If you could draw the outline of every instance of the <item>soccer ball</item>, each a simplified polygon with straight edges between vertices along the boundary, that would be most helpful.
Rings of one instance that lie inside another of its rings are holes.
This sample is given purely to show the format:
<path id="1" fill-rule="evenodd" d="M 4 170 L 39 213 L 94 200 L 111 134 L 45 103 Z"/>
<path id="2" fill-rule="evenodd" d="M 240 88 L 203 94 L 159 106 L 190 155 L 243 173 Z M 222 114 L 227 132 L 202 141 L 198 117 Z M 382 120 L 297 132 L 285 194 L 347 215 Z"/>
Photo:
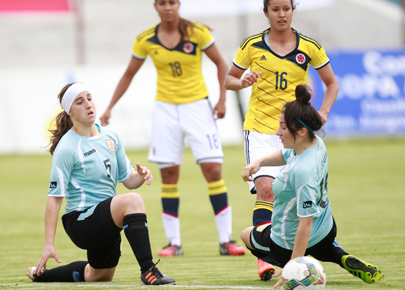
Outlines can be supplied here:
<path id="1" fill-rule="evenodd" d="M 284 289 L 288 290 L 292 289 L 297 290 L 315 290 L 324 289 L 326 282 L 326 275 L 322 266 L 320 262 L 313 258 L 306 256 L 295 258 L 287 263 L 283 269 L 282 274 Z"/>

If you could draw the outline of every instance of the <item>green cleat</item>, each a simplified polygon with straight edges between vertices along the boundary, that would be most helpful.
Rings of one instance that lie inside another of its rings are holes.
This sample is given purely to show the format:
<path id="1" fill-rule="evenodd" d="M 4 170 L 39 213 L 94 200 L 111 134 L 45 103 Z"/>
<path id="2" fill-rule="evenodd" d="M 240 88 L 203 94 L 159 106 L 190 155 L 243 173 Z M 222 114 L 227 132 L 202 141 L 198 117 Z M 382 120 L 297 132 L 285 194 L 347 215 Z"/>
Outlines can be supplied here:
<path id="1" fill-rule="evenodd" d="M 361 279 L 367 283 L 381 283 L 385 282 L 385 277 L 378 268 L 373 265 L 367 263 L 362 261 L 354 256 L 350 255 L 344 255 L 341 260 L 346 270 L 355 276 Z"/>

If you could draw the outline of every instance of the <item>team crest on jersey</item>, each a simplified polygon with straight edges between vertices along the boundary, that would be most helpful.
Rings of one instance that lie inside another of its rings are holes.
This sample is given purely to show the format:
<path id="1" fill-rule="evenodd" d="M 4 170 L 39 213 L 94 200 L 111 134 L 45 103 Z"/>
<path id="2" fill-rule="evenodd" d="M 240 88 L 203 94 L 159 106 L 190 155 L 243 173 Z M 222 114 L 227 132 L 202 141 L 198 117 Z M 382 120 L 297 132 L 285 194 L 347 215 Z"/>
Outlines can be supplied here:
<path id="1" fill-rule="evenodd" d="M 300 53 L 296 55 L 296 59 L 297 63 L 302 64 L 304 64 L 306 60 L 306 56 L 304 54 Z"/>
<path id="2" fill-rule="evenodd" d="M 184 52 L 189 53 L 191 53 L 194 49 L 194 45 L 192 43 L 188 42 L 186 42 L 183 47 Z"/>
<path id="3" fill-rule="evenodd" d="M 106 139 L 107 146 L 108 148 L 111 152 L 115 152 L 116 148 L 115 147 L 115 141 L 114 143 L 113 139 Z"/>

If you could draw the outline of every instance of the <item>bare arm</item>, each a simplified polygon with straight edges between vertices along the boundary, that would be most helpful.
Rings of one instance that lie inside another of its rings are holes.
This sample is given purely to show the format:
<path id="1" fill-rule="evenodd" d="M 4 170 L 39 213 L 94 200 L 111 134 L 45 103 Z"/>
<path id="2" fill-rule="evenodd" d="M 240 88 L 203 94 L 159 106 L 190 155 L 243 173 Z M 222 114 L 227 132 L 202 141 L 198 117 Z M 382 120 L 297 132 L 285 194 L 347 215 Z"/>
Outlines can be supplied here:
<path id="1" fill-rule="evenodd" d="M 257 78 L 260 78 L 260 73 L 259 73 L 255 71 L 248 72 L 243 76 L 245 70 L 241 69 L 234 65 L 232 65 L 225 78 L 225 88 L 228 90 L 238 91 L 253 85 L 255 83 L 257 83 Z"/>
<path id="2" fill-rule="evenodd" d="M 134 57 L 132 57 L 128 66 L 126 70 L 118 84 L 112 98 L 108 107 L 104 113 L 100 118 L 102 127 L 103 126 L 105 126 L 109 124 L 109 119 L 111 116 L 111 111 L 113 107 L 119 100 L 121 98 L 128 88 L 134 76 L 138 71 L 143 64 L 145 60 L 141 60 Z"/>
<path id="3" fill-rule="evenodd" d="M 227 66 L 218 49 L 216 45 L 214 44 L 204 51 L 209 58 L 214 62 L 217 67 L 217 72 L 220 89 L 220 97 L 218 102 L 214 108 L 214 115 L 215 115 L 220 119 L 225 117 L 226 111 L 225 100 L 226 102 L 226 90 L 224 84 L 226 74 L 227 70 Z"/>
<path id="4" fill-rule="evenodd" d="M 242 175 L 242 179 L 245 181 L 252 181 L 254 180 L 250 177 L 259 170 L 261 166 L 281 166 L 286 164 L 286 163 L 281 152 L 282 151 L 278 151 L 258 159 L 252 162 L 243 169 Z"/>
<path id="5" fill-rule="evenodd" d="M 298 257 L 304 256 L 305 254 L 309 239 L 312 227 L 313 217 L 311 216 L 303 218 L 299 217 L 299 225 L 297 230 L 294 244 L 294 248 L 292 254 L 291 259 Z"/>
<path id="6" fill-rule="evenodd" d="M 123 182 L 124 186 L 129 189 L 134 189 L 138 188 L 143 185 L 143 184 L 146 180 L 147 185 L 151 184 L 153 180 L 153 177 L 149 169 L 140 165 L 138 162 L 136 165 L 137 172 L 132 172 L 130 176 L 125 180 Z"/>
<path id="7" fill-rule="evenodd" d="M 312 217 L 303 218 L 299 218 L 299 224 L 296 235 L 294 243 L 294 247 L 291 259 L 298 257 L 304 256 L 305 254 L 309 239 L 311 230 L 312 228 L 313 217 L 311 216 Z M 282 286 L 283 279 L 280 279 L 274 286 L 274 288 L 278 288 L 281 284 Z M 277 277 L 281 276 L 283 269 L 280 269 L 277 273 L 273 275 L 273 277 Z"/>
<path id="8" fill-rule="evenodd" d="M 322 123 L 325 124 L 327 120 L 328 115 L 333 105 L 336 100 L 339 89 L 339 86 L 336 78 L 333 72 L 332 68 L 330 64 L 329 64 L 324 67 L 318 70 L 317 71 L 319 75 L 324 83 L 326 87 L 326 89 L 323 102 L 321 107 L 319 111 L 319 115 L 320 113 L 322 119 Z"/>
<path id="9" fill-rule="evenodd" d="M 35 274 L 39 275 L 42 267 L 46 270 L 46 263 L 48 259 L 53 258 L 59 263 L 62 262 L 57 255 L 54 246 L 54 242 L 57 225 L 59 214 L 60 208 L 64 197 L 48 197 L 45 212 L 45 247 L 41 259 L 37 265 L 35 272 Z"/>

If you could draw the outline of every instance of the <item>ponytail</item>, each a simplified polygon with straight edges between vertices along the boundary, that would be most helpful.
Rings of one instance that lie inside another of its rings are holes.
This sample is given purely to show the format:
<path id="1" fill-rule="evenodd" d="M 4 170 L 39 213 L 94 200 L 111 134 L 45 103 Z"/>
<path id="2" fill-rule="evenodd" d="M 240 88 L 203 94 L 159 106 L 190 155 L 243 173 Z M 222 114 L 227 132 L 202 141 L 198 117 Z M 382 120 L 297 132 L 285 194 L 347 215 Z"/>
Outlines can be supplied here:
<path id="1" fill-rule="evenodd" d="M 64 111 L 63 111 L 58 114 L 54 120 L 55 120 L 55 124 L 56 128 L 54 129 L 50 129 L 48 130 L 52 135 L 50 139 L 50 144 L 49 152 L 53 155 L 56 148 L 61 138 L 73 127 L 73 123 L 69 115 Z M 60 92 L 58 96 L 60 103 L 66 91 L 73 83 L 66 85 Z"/>
<path id="2" fill-rule="evenodd" d="M 294 140 L 296 136 L 298 131 L 299 130 L 305 127 L 308 131 L 308 135 L 310 140 L 314 140 L 315 136 L 314 132 L 319 131 L 322 126 L 322 120 L 319 114 L 315 108 L 311 105 L 310 100 L 312 95 L 310 86 L 305 85 L 301 84 L 296 87 L 295 94 L 297 100 L 287 103 L 284 107 L 282 113 L 284 113 L 285 122 L 288 129 L 293 135 Z"/>

